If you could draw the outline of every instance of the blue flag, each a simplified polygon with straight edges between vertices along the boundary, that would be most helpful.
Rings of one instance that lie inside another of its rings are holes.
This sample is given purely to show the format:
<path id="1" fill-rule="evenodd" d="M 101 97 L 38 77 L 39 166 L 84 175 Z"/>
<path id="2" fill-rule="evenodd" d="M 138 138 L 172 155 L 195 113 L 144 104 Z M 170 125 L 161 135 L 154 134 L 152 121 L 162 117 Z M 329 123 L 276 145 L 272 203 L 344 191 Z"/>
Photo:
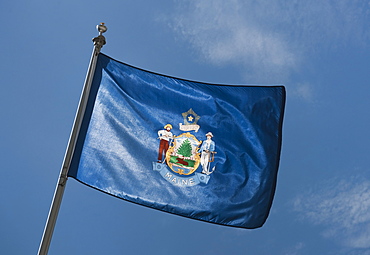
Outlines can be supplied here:
<path id="1" fill-rule="evenodd" d="M 209 84 L 180 79 L 145 71 L 114 60 L 103 54 L 99 54 L 87 107 L 68 175 L 87 185 L 122 199 L 135 203 L 174 214 L 212 223 L 243 228 L 257 228 L 263 225 L 269 213 L 275 190 L 281 148 L 282 124 L 285 101 L 285 88 L 281 86 L 236 86 Z"/>

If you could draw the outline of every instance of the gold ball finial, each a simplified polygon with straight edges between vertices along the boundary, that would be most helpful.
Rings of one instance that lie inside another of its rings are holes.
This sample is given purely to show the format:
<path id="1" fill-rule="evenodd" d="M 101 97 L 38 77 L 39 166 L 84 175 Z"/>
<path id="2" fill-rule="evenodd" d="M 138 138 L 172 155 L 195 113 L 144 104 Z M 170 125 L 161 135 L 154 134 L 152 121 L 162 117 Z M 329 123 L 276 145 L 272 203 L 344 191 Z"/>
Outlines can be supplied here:
<path id="1" fill-rule="evenodd" d="M 101 22 L 103 23 L 101 23 L 95 27 L 97 28 L 97 29 L 100 34 L 105 33 L 107 30 L 107 26 L 106 28 L 105 23 Z"/>

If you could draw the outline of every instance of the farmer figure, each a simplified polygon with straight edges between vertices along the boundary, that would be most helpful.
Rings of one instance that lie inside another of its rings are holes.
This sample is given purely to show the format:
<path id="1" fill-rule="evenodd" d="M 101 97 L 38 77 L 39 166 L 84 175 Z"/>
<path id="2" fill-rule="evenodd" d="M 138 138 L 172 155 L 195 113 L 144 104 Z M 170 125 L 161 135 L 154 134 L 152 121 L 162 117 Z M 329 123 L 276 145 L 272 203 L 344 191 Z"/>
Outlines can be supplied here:
<path id="1" fill-rule="evenodd" d="M 170 124 L 168 124 L 164 126 L 164 130 L 159 130 L 158 133 L 158 137 L 160 140 L 158 155 L 158 163 L 161 163 L 162 161 L 162 155 L 163 157 L 163 161 L 166 157 L 166 153 L 169 147 L 169 143 L 172 138 L 173 140 L 173 134 L 169 131 L 172 129 L 172 125 Z"/>

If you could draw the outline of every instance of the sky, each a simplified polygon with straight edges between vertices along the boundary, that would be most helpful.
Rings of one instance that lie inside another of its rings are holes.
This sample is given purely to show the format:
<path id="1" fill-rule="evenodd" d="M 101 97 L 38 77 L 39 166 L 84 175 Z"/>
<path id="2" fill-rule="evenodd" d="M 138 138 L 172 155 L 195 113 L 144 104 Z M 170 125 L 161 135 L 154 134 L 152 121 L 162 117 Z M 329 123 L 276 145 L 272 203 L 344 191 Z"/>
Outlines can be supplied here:
<path id="1" fill-rule="evenodd" d="M 275 196 L 269 216 L 264 226 L 258 229 L 246 230 L 216 225 L 180 217 L 126 202 L 90 188 L 70 178 L 67 184 L 50 248 L 49 254 L 273 254 L 281 255 L 336 254 L 364 255 L 370 254 L 370 170 L 369 164 L 370 92 L 370 0 L 342 0 L 280 1 L 218 0 L 102 1 L 35 1 L 15 0 L 0 2 L 0 20 L 3 25 L 0 43 L 0 71 L 2 94 L 0 102 L 0 150 L 2 181 L 0 188 L 0 245 L 2 254 L 36 254 L 38 249 L 62 163 L 93 47 L 91 39 L 97 35 L 96 25 L 104 21 L 109 29 L 105 34 L 107 43 L 101 51 L 118 60 L 150 71 L 186 79 L 211 83 L 234 84 L 284 84 L 287 90 L 281 159 Z"/>

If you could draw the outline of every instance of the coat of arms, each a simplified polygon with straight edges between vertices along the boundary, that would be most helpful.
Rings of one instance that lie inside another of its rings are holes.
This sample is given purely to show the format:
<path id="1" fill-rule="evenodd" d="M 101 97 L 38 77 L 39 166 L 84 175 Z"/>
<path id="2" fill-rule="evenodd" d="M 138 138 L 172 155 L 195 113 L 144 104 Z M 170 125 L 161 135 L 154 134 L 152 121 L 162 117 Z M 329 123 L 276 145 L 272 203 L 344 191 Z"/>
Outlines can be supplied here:
<path id="1" fill-rule="evenodd" d="M 200 153 L 198 152 L 199 148 L 197 147 L 202 143 L 197 140 L 195 136 L 189 133 L 184 133 L 178 136 L 175 136 L 173 143 L 173 146 L 170 147 L 166 154 L 166 161 L 168 166 L 176 173 L 183 175 L 189 175 L 193 173 L 198 167 L 200 163 Z"/>
<path id="2" fill-rule="evenodd" d="M 179 186 L 193 186 L 202 183 L 207 184 L 210 178 L 210 174 L 215 170 L 215 166 L 210 170 L 211 164 L 214 160 L 215 150 L 215 143 L 212 139 L 214 135 L 210 132 L 207 132 L 205 141 L 199 141 L 195 135 L 189 132 L 179 134 L 177 136 L 172 133 L 172 124 L 166 124 L 163 130 L 158 130 L 158 139 L 160 140 L 158 154 L 158 161 L 153 163 L 153 170 L 159 171 L 162 177 L 174 185 Z M 182 113 L 184 120 L 184 124 L 180 123 L 178 128 L 182 131 L 193 131 L 198 132 L 200 127 L 197 123 L 200 118 L 191 108 L 186 112 Z"/>

